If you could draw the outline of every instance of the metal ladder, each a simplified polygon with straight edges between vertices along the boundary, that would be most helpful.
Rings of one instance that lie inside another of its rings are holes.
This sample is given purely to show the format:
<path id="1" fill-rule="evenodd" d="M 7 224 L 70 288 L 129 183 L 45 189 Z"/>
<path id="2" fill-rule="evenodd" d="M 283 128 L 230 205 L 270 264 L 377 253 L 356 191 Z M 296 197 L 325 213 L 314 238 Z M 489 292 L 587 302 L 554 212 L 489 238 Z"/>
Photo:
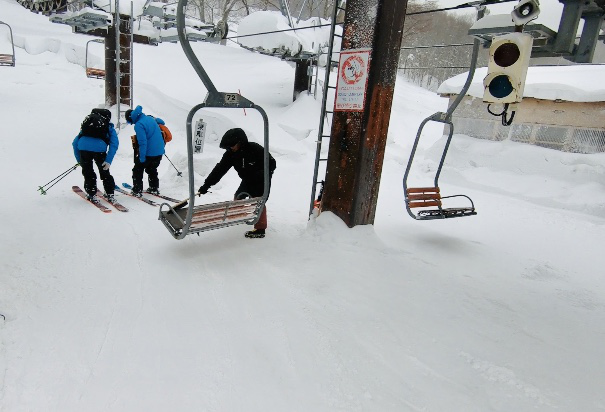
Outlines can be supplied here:
<path id="1" fill-rule="evenodd" d="M 343 36 L 335 32 L 336 22 L 338 14 L 346 11 L 346 0 L 335 1 L 332 16 L 330 32 L 330 41 L 328 47 L 324 81 L 323 85 L 322 102 L 322 106 L 318 130 L 318 134 L 313 179 L 309 212 L 309 218 L 315 206 L 315 201 L 317 190 L 319 170 L 320 162 L 326 162 L 328 158 L 321 158 L 321 154 L 323 139 L 331 136 L 331 130 L 333 118 L 333 110 L 327 110 L 328 95 L 335 96 L 336 86 L 330 85 L 330 77 L 333 64 L 338 65 L 339 60 L 332 60 L 333 53 L 340 54 L 340 52 L 333 52 L 334 40 L 336 36 L 342 39 Z M 328 134 L 324 134 L 325 129 L 329 130 Z"/>

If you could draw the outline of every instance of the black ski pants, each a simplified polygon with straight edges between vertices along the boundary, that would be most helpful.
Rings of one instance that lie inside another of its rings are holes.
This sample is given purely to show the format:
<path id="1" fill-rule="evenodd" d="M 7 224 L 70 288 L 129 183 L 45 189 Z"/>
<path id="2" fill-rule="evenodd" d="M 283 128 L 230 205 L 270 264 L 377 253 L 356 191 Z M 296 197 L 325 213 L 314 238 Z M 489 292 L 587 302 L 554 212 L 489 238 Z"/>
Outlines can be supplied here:
<path id="1" fill-rule="evenodd" d="M 87 194 L 91 195 L 95 195 L 97 191 L 97 177 L 94 170 L 93 163 L 96 163 L 100 177 L 103 183 L 104 190 L 106 194 L 113 194 L 114 192 L 115 183 L 114 179 L 108 170 L 103 169 L 102 165 L 106 158 L 106 152 L 95 152 L 82 150 L 80 153 L 80 164 L 82 168 L 82 173 L 84 177 L 84 189 Z"/>
<path id="2" fill-rule="evenodd" d="M 132 170 L 133 186 L 133 192 L 142 192 L 143 188 L 143 181 L 144 171 L 148 176 L 149 189 L 159 189 L 159 181 L 157 168 L 158 168 L 161 162 L 163 156 L 147 156 L 146 161 L 141 163 L 138 156 L 135 156 L 134 161 L 134 166 Z"/>

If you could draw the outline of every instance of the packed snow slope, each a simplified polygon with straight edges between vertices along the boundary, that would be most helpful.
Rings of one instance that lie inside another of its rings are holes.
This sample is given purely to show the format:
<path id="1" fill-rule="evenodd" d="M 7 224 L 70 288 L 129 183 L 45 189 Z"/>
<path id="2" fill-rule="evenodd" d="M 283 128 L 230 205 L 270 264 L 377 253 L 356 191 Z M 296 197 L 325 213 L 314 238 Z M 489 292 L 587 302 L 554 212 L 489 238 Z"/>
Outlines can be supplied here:
<path id="1" fill-rule="evenodd" d="M 443 194 L 463 193 L 474 199 L 478 216 L 425 223 L 409 218 L 403 205 L 402 178 L 416 130 L 423 118 L 446 107 L 447 100 L 399 80 L 396 88 L 375 224 L 350 229 L 329 211 L 307 221 L 320 102 L 305 94 L 292 103 L 293 68 L 283 61 L 234 47 L 195 43 L 193 47 L 219 91 L 237 91 L 265 109 L 270 117 L 270 150 L 278 162 L 268 206 L 269 227 L 266 239 L 244 239 L 245 225 L 207 232 L 176 241 L 157 219 L 158 209 L 126 196 L 117 196 L 131 212 L 103 214 L 71 192 L 71 186 L 84 184 L 79 168 L 42 195 L 36 189 L 76 163 L 70 146 L 86 113 L 104 103 L 104 84 L 84 75 L 84 45 L 90 37 L 72 34 L 68 27 L 49 23 L 46 17 L 29 13 L 13 0 L 0 0 L 0 19 L 14 28 L 17 67 L 0 67 L 0 162 L 2 215 L 0 289 L 0 411 L 309 411 L 424 411 L 447 412 L 605 411 L 605 256 L 605 155 L 570 154 L 516 143 L 482 141 L 456 134 L 440 180 Z M 134 97 L 145 113 L 163 117 L 174 133 L 166 152 L 183 177 L 164 159 L 160 168 L 161 192 L 177 198 L 187 197 L 185 118 L 192 106 L 203 101 L 206 92 L 178 45 L 136 46 L 134 52 Z M 262 141 L 261 116 L 249 110 L 216 110 L 206 114 L 209 129 L 203 154 L 195 157 L 195 182 L 200 185 L 221 154 L 217 141 L 224 130 L 236 126 L 244 128 L 252 140 Z M 412 185 L 430 186 L 443 145 L 440 125 L 428 125 L 409 180 Z M 118 182 L 131 182 L 133 126 L 120 129 L 120 148 L 110 170 Z M 199 202 L 229 200 L 239 182 L 232 171 Z M 0 30 L 0 48 L 8 38 Z"/>

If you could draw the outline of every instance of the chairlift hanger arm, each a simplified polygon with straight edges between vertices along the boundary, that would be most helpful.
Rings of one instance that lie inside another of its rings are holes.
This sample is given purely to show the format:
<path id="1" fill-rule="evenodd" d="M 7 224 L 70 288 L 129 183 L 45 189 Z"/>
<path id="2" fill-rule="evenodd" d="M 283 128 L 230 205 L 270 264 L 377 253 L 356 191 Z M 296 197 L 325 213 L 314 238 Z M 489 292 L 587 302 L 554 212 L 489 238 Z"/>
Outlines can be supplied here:
<path id="1" fill-rule="evenodd" d="M 188 1 L 189 0 L 179 0 L 177 8 L 177 31 L 180 43 L 184 51 L 186 56 L 192 65 L 194 69 L 204 84 L 209 94 L 214 95 L 218 94 L 218 91 L 214 85 L 193 51 L 187 38 L 185 22 L 185 11 Z"/>

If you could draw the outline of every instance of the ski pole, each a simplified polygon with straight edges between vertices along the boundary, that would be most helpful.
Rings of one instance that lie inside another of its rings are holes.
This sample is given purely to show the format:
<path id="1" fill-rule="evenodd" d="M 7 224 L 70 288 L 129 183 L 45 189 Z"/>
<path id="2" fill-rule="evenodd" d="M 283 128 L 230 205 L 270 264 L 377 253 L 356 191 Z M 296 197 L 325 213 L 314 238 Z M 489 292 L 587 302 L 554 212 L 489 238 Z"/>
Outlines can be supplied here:
<path id="1" fill-rule="evenodd" d="M 179 171 L 168 157 L 165 153 L 164 155 L 175 169 L 177 172 L 177 174 L 178 176 L 182 176 L 182 172 Z"/>
<path id="2" fill-rule="evenodd" d="M 46 195 L 48 190 L 65 177 L 77 168 L 77 167 L 81 165 L 78 163 L 73 166 L 50 181 L 44 185 L 39 187 L 38 189 L 42 195 Z"/>

